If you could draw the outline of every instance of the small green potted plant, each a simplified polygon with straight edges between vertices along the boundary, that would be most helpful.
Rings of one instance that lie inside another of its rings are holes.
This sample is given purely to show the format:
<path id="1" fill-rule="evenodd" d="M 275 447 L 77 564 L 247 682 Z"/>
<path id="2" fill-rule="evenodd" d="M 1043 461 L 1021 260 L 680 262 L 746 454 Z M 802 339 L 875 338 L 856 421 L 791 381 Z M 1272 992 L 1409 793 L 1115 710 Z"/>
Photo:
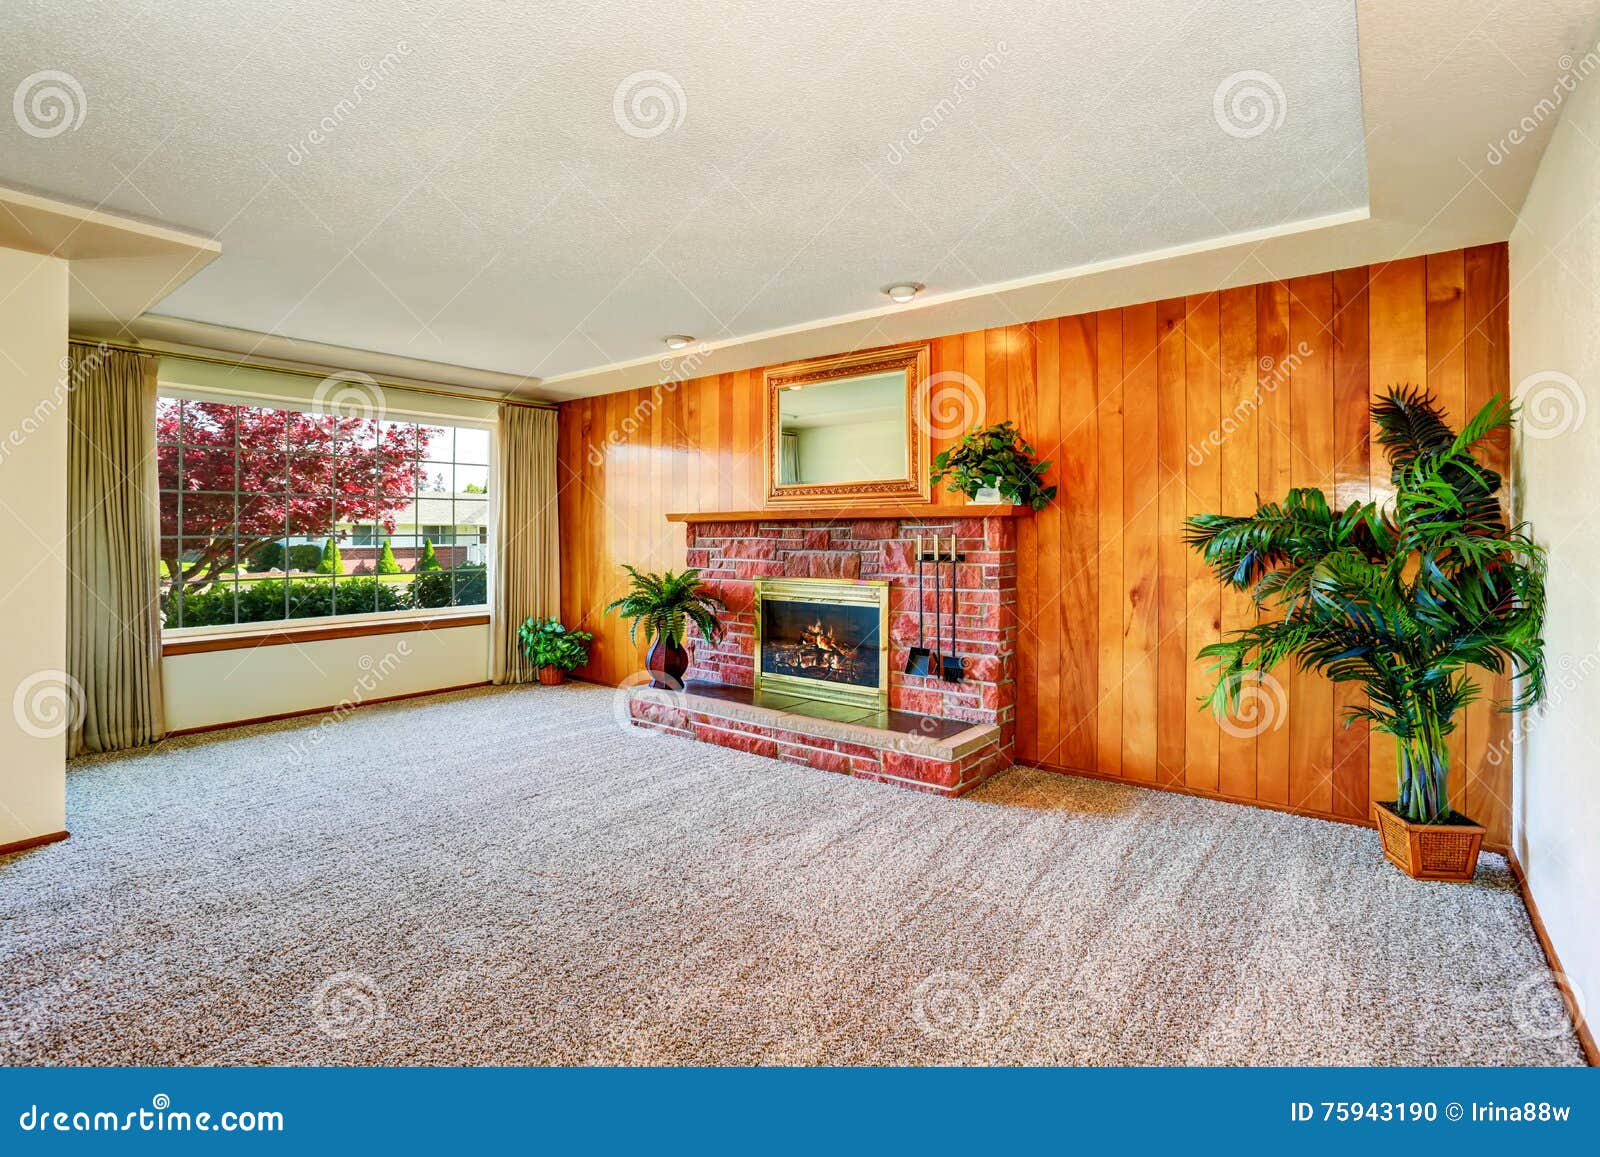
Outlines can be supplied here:
<path id="1" fill-rule="evenodd" d="M 950 492 L 964 494 L 970 502 L 1024 505 L 1036 511 L 1041 510 L 1057 496 L 1058 486 L 1045 484 L 1044 475 L 1052 463 L 1035 461 L 1035 451 L 1011 421 L 971 429 L 957 445 L 942 451 L 934 459 L 931 480 L 935 486 L 947 480 Z"/>
<path id="2" fill-rule="evenodd" d="M 519 637 L 528 660 L 537 670 L 539 681 L 545 685 L 557 685 L 563 681 L 567 672 L 585 664 L 588 660 L 588 645 L 594 638 L 591 632 L 568 630 L 555 615 L 543 620 L 530 617 L 519 627 Z"/>
<path id="3" fill-rule="evenodd" d="M 641 624 L 651 645 L 647 654 L 646 665 L 652 677 L 651 687 L 680 691 L 689 663 L 689 655 L 683 645 L 689 623 L 693 623 L 707 641 L 715 641 L 723 631 L 716 612 L 727 610 L 723 601 L 701 582 L 698 569 L 687 569 L 679 573 L 668 571 L 663 574 L 642 573 L 631 566 L 624 565 L 630 576 L 630 592 L 606 606 L 606 613 L 617 611 L 630 620 L 630 639 L 635 639 Z"/>
<path id="4" fill-rule="evenodd" d="M 1497 495 L 1503 480 L 1472 453 L 1492 432 L 1510 426 L 1513 412 L 1501 396 L 1494 397 L 1458 433 L 1450 428 L 1435 397 L 1415 388 L 1392 389 L 1371 407 L 1371 416 L 1392 465 L 1393 498 L 1335 509 L 1320 489 L 1292 489 L 1284 500 L 1242 515 L 1201 514 L 1188 519 L 1187 539 L 1224 584 L 1247 593 L 1263 614 L 1260 621 L 1198 651 L 1212 660 L 1217 683 L 1206 700 L 1219 717 L 1236 711 L 1245 681 L 1288 659 L 1366 692 L 1366 704 L 1346 709 L 1347 723 L 1359 718 L 1392 737 L 1399 754 L 1395 800 L 1370 802 L 1387 859 L 1416 879 L 1471 880 L 1485 830 L 1450 805 L 1450 743 L 1461 709 L 1480 695 L 1476 671 L 1512 672 L 1521 686 L 1506 710 L 1528 710 L 1540 700 L 1544 685 L 1545 554 L 1526 525 L 1508 525 Z"/>

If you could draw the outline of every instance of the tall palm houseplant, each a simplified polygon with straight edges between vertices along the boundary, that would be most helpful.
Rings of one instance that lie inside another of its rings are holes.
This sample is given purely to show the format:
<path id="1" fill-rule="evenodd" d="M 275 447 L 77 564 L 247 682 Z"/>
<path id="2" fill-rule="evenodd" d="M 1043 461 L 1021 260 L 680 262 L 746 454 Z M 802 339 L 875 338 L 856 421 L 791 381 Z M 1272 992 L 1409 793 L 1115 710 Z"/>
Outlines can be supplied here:
<path id="1" fill-rule="evenodd" d="M 1469 857 L 1474 863 L 1483 830 L 1451 809 L 1447 782 L 1450 768 L 1447 740 L 1464 706 L 1480 696 L 1472 667 L 1516 676 L 1519 690 L 1505 710 L 1527 709 L 1542 697 L 1544 684 L 1545 555 L 1524 524 L 1509 527 L 1496 496 L 1502 479 L 1472 453 L 1491 433 L 1510 426 L 1513 411 L 1500 395 L 1483 407 L 1458 434 L 1450 428 L 1436 398 L 1415 387 L 1391 389 L 1370 411 L 1392 466 L 1393 500 L 1351 504 L 1340 512 L 1319 489 L 1293 488 L 1282 503 L 1267 503 L 1249 515 L 1203 514 L 1188 519 L 1186 538 L 1224 584 L 1247 592 L 1261 615 L 1258 622 L 1200 650 L 1199 656 L 1213 659 L 1214 687 L 1204 701 L 1220 717 L 1236 710 L 1244 683 L 1290 658 L 1336 682 L 1359 684 L 1368 704 L 1347 709 L 1346 724 L 1364 717 L 1374 730 L 1392 735 L 1399 751 L 1396 800 L 1372 807 L 1390 859 L 1414 875 L 1470 879 L 1471 865 L 1442 863 L 1461 847 L 1463 829 L 1475 830 Z"/>
<path id="2" fill-rule="evenodd" d="M 723 631 L 717 612 L 726 610 L 723 600 L 704 585 L 697 569 L 659 574 L 639 571 L 630 565 L 624 565 L 631 579 L 628 593 L 609 604 L 605 612 L 616 611 L 630 619 L 630 639 L 636 641 L 639 628 L 644 627 L 647 641 L 652 644 L 647 654 L 646 665 L 652 676 L 651 687 L 681 689 L 683 676 L 688 669 L 689 657 L 683 645 L 689 624 L 693 623 L 707 641 L 715 641 Z"/>

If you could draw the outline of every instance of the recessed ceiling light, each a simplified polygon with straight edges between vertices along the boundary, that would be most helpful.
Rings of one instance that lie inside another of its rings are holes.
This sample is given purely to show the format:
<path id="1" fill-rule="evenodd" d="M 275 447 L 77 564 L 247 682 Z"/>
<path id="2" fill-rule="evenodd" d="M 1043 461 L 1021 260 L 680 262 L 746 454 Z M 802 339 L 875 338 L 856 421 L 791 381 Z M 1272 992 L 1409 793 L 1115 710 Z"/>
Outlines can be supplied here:
<path id="1" fill-rule="evenodd" d="M 905 303 L 911 301 L 924 287 L 921 283 L 905 282 L 888 286 L 884 291 L 892 300 L 898 303 Z"/>
<path id="2" fill-rule="evenodd" d="M 663 339 L 668 348 L 674 350 L 681 349 L 689 345 L 693 342 L 694 338 L 689 335 L 676 334 L 667 336 Z"/>

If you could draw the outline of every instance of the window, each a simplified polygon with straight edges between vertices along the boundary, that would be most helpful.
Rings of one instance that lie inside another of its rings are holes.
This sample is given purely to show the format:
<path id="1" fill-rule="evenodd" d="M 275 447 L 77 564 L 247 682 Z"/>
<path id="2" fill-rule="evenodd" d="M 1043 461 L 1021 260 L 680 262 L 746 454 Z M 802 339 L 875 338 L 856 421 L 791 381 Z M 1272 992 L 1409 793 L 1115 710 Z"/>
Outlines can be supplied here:
<path id="1" fill-rule="evenodd" d="M 164 396 L 158 400 L 157 430 L 161 525 L 160 562 L 163 622 L 170 629 L 486 605 L 490 434 L 484 429 L 393 421 Z"/>

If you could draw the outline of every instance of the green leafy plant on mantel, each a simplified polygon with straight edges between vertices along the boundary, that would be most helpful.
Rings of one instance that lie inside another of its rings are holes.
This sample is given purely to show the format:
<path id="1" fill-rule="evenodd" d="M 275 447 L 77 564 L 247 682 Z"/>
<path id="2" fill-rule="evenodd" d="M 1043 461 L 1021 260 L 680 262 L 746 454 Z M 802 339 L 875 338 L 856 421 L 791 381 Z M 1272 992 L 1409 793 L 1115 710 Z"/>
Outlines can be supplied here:
<path id="1" fill-rule="evenodd" d="M 716 612 L 726 610 L 724 602 L 703 585 L 698 568 L 675 573 L 669 570 L 662 574 L 641 572 L 630 565 L 624 565 L 630 577 L 630 591 L 605 607 L 606 614 L 615 610 L 630 620 L 630 639 L 635 641 L 641 624 L 645 629 L 647 642 L 660 638 L 680 648 L 685 640 L 688 623 L 692 621 L 706 640 L 715 640 L 723 629 Z"/>
<path id="2" fill-rule="evenodd" d="M 525 655 L 535 668 L 551 668 L 566 672 L 584 665 L 589 659 L 588 645 L 595 638 L 590 632 L 567 629 L 556 616 L 542 620 L 530 616 L 520 627 L 518 633 Z"/>
<path id="3" fill-rule="evenodd" d="M 942 451 L 934 457 L 931 481 L 935 486 L 947 480 L 949 492 L 963 494 L 972 500 L 985 488 L 997 489 L 1005 501 L 1041 510 L 1057 496 L 1058 486 L 1044 484 L 1044 475 L 1052 463 L 1035 461 L 1035 448 L 1021 437 L 1020 431 L 1011 421 L 971 429 L 957 445 Z"/>
<path id="4" fill-rule="evenodd" d="M 1517 677 L 1521 688 L 1504 710 L 1528 709 L 1542 699 L 1545 677 L 1543 646 L 1546 558 L 1525 524 L 1508 526 L 1496 496 L 1502 479 L 1471 453 L 1490 433 L 1511 425 L 1512 408 L 1497 395 L 1458 434 L 1451 430 L 1434 396 L 1409 386 L 1391 390 L 1370 409 L 1392 467 L 1393 499 L 1333 509 L 1318 489 L 1292 489 L 1283 503 L 1267 503 L 1250 515 L 1202 514 L 1189 519 L 1186 537 L 1224 584 L 1248 592 L 1257 609 L 1282 612 L 1200 649 L 1199 656 L 1214 659 L 1215 685 L 1205 702 L 1221 717 L 1236 710 L 1244 682 L 1291 658 L 1337 682 L 1358 683 L 1369 703 L 1347 710 L 1346 724 L 1362 718 L 1394 737 L 1400 755 L 1395 812 L 1413 824 L 1469 823 L 1449 806 L 1449 736 L 1463 707 L 1480 695 L 1470 667 Z"/>

